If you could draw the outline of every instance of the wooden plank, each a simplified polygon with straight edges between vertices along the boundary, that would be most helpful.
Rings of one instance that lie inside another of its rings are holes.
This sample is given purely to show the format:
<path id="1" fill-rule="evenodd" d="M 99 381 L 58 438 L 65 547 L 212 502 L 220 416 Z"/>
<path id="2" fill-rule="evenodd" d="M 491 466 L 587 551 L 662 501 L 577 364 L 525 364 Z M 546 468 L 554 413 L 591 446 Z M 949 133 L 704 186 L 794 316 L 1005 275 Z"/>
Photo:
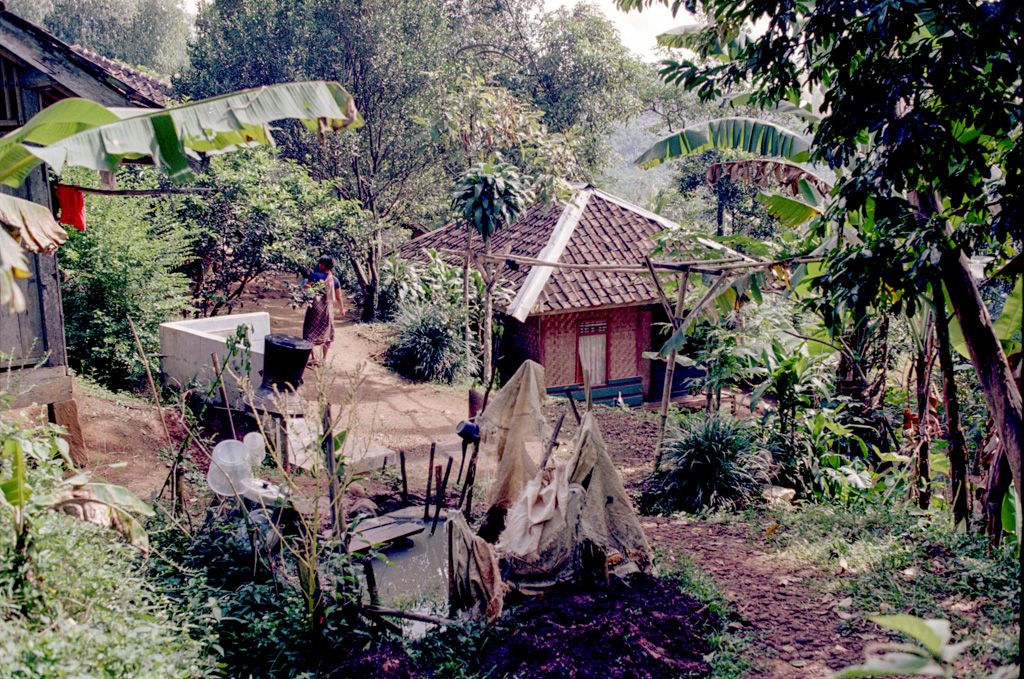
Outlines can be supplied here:
<path id="1" fill-rule="evenodd" d="M 11 408 L 22 408 L 34 403 L 41 404 L 61 403 L 72 399 L 72 380 L 63 366 L 46 368 L 14 370 L 0 373 L 0 393 L 12 395 L 14 399 Z"/>
<path id="2" fill-rule="evenodd" d="M 74 398 L 66 401 L 53 403 L 49 408 L 52 422 L 65 428 L 67 433 L 63 438 L 69 443 L 69 455 L 75 466 L 81 469 L 87 465 L 88 461 L 83 434 L 79 418 L 77 402 Z"/>
<path id="3" fill-rule="evenodd" d="M 43 316 L 38 288 L 38 256 L 32 253 L 26 253 L 31 277 L 26 279 L 15 279 L 15 283 L 20 289 L 26 300 L 26 310 L 19 313 L 11 313 L 6 305 L 0 305 L 0 351 L 5 355 L 1 363 L 3 368 L 29 366 L 37 364 L 45 353 Z"/>
<path id="4" fill-rule="evenodd" d="M 366 550 L 374 546 L 386 543 L 420 533 L 424 531 L 425 526 L 417 522 L 393 523 L 354 533 L 356 537 L 349 543 L 349 553 L 357 553 Z"/>
<path id="5" fill-rule="evenodd" d="M 56 255 L 36 255 L 37 268 L 35 280 L 41 313 L 43 347 L 48 354 L 47 366 L 67 366 L 67 360 L 64 330 L 64 321 Z M 52 208 L 49 180 L 44 166 L 39 166 L 30 173 L 24 184 L 28 199 L 39 204 Z M 23 98 L 26 117 L 31 117 L 40 111 L 42 106 L 41 95 L 36 91 L 24 91 Z"/>
<path id="6" fill-rule="evenodd" d="M 101 70 L 67 49 L 65 54 L 59 54 L 54 51 L 55 46 L 27 28 L 29 23 L 5 13 L 0 19 L 0 45 L 23 62 L 47 75 L 77 96 L 108 106 L 131 106 L 129 100 L 117 87 L 113 78 L 102 74 Z"/>

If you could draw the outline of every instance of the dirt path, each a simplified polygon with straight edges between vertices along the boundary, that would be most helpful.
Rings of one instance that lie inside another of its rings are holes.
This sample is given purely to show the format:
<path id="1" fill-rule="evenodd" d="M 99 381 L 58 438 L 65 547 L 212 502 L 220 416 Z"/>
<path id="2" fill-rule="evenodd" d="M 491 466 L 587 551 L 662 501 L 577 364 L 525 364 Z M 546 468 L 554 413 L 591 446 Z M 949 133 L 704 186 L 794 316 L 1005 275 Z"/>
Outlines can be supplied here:
<path id="1" fill-rule="evenodd" d="M 737 527 L 656 517 L 642 517 L 642 525 L 652 544 L 663 553 L 663 558 L 672 562 L 681 551 L 713 578 L 733 607 L 738 618 L 729 624 L 751 631 L 751 648 L 755 665 L 749 676 L 777 679 L 804 679 L 824 677 L 841 668 L 861 661 L 864 641 L 854 636 L 845 636 L 840 629 L 843 611 L 831 597 L 824 597 L 805 583 L 815 575 L 811 570 L 791 569 L 748 545 L 749 527 Z"/>
<path id="2" fill-rule="evenodd" d="M 468 415 L 468 396 L 464 390 L 410 382 L 382 366 L 379 359 L 386 346 L 382 340 L 372 338 L 376 328 L 357 322 L 351 305 L 346 305 L 348 313 L 345 320 L 335 322 L 335 334 L 326 365 L 308 370 L 302 394 L 309 399 L 316 399 L 315 384 L 317 377 L 325 382 L 330 402 L 334 404 L 349 402 L 353 385 L 357 382 L 354 411 L 346 421 L 351 423 L 353 434 L 395 451 L 404 450 L 407 454 L 411 482 L 418 481 L 417 487 L 424 484 L 430 443 L 436 441 L 438 460 L 444 460 L 446 455 L 461 456 L 461 445 L 455 433 L 455 426 Z M 289 308 L 286 290 L 281 282 L 272 282 L 261 291 L 260 298 L 246 305 L 245 312 L 264 311 L 270 313 L 272 332 L 302 336 L 303 311 Z"/>

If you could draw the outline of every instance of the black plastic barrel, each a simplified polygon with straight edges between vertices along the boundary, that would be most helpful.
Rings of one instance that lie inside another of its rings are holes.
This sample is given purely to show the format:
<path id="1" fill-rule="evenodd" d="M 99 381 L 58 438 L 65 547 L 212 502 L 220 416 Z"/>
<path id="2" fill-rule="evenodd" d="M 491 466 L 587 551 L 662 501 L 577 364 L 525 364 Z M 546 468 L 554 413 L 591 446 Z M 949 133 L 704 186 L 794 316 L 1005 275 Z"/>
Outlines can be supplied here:
<path id="1" fill-rule="evenodd" d="M 295 389 L 303 383 L 302 377 L 314 345 L 300 337 L 283 334 L 270 334 L 265 337 L 264 354 L 264 364 L 262 386 L 269 388 L 276 386 L 280 390 L 286 389 L 289 384 Z"/>

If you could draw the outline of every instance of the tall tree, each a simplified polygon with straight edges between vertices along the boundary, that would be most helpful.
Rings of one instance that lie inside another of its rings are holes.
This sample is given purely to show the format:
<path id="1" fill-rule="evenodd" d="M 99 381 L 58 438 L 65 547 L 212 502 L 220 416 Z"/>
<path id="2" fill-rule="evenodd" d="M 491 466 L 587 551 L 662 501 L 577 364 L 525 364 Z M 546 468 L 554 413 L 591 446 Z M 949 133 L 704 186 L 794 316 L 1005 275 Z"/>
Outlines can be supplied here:
<path id="1" fill-rule="evenodd" d="M 429 153 L 423 152 L 422 129 L 417 120 L 433 111 L 453 53 L 448 28 L 436 2 L 417 0 L 216 0 L 203 7 L 197 21 L 197 36 L 190 48 L 191 67 L 176 83 L 181 93 L 191 96 L 205 96 L 236 88 L 307 79 L 337 79 L 354 95 L 366 124 L 358 134 L 340 135 L 323 143 L 299 127 L 285 127 L 281 138 L 284 155 L 309 166 L 314 178 L 334 181 L 340 199 L 358 201 L 373 217 L 376 229 L 363 244 L 364 252 L 352 262 L 363 294 L 363 319 L 375 318 L 379 285 L 379 266 L 386 232 L 393 224 L 435 222 L 446 212 L 445 178 Z"/>
<path id="2" fill-rule="evenodd" d="M 563 8 L 544 13 L 543 3 L 533 0 L 449 0 L 449 5 L 462 8 L 455 16 L 459 56 L 470 63 L 477 72 L 489 75 L 491 84 L 505 87 L 522 101 L 544 112 L 544 121 L 551 132 L 565 134 L 574 130 L 581 141 L 579 152 L 580 161 L 589 178 L 593 178 L 609 164 L 610 154 L 606 139 L 616 125 L 638 115 L 641 108 L 640 85 L 649 79 L 650 67 L 623 45 L 614 24 L 592 5 L 581 2 L 571 9 Z"/>
<path id="3" fill-rule="evenodd" d="M 6 4 L 10 11 L 46 28 L 66 42 L 80 45 L 99 54 L 136 66 L 144 66 L 163 74 L 171 75 L 184 64 L 187 39 L 190 27 L 183 0 L 9 0 Z"/>

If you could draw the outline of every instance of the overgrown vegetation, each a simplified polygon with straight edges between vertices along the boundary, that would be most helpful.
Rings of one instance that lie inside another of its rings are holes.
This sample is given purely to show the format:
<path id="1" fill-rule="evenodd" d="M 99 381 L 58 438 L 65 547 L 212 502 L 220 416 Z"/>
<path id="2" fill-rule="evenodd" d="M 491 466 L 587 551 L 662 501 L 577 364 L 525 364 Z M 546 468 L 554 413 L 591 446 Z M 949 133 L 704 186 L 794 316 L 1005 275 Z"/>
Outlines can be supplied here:
<path id="1" fill-rule="evenodd" d="M 476 366 L 472 360 L 473 354 L 465 347 L 459 316 L 451 313 L 448 307 L 428 302 L 412 302 L 404 304 L 393 324 L 395 337 L 388 350 L 387 363 L 392 369 L 414 380 L 450 383 L 458 379 L 471 376 Z"/>
<path id="2" fill-rule="evenodd" d="M 756 522 L 752 539 L 768 545 L 779 558 L 795 564 L 813 563 L 820 572 L 819 587 L 838 601 L 851 597 L 843 632 L 850 634 L 877 634 L 880 630 L 866 618 L 872 615 L 910 614 L 918 617 L 948 620 L 961 639 L 973 642 L 956 676 L 987 678 L 992 667 L 1016 662 L 1019 638 L 1014 625 L 1021 598 L 1017 585 L 1019 566 L 1015 549 L 1010 545 L 994 548 L 986 537 L 949 530 L 949 512 L 918 513 L 904 507 L 863 502 L 852 509 L 828 505 L 808 506 L 797 511 L 775 513 Z M 764 527 L 773 520 L 781 525 L 768 537 L 764 537 Z"/>
<path id="3" fill-rule="evenodd" d="M 209 653 L 214 638 L 191 626 L 188 612 L 175 605 L 162 588 L 155 588 L 147 576 L 140 550 L 148 545 L 141 527 L 128 511 L 145 508 L 124 489 L 90 482 L 85 474 L 64 481 L 67 448 L 55 428 L 7 418 L 0 420 L 0 592 L 0 675 L 7 677 L 63 677 L 67 676 L 161 678 L 203 677 L 215 675 L 215 664 Z M 112 532 L 93 523 L 114 527 L 129 536 L 137 546 L 130 546 L 114 539 Z"/>

